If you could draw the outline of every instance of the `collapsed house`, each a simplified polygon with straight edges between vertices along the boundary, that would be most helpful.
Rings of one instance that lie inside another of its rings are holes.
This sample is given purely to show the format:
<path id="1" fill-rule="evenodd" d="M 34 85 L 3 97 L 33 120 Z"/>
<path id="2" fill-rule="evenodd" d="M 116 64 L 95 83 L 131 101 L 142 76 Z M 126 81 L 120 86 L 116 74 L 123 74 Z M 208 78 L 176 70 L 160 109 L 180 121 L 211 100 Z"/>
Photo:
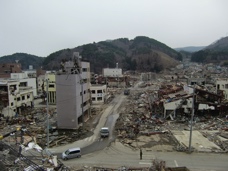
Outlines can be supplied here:
<path id="1" fill-rule="evenodd" d="M 221 136 L 219 137 L 228 135 L 222 131 L 227 130 L 226 114 L 227 115 L 226 105 L 223 101 L 222 96 L 213 92 L 210 92 L 202 87 L 198 86 L 193 87 L 182 84 L 161 84 L 160 88 L 157 89 L 157 84 L 150 84 L 146 83 L 147 89 L 143 86 L 141 90 L 138 90 L 128 96 L 128 100 L 126 106 L 133 106 L 130 108 L 123 108 L 116 124 L 117 135 L 121 143 L 133 148 L 148 148 L 158 146 L 160 151 L 164 148 L 159 144 L 169 146 L 168 150 L 174 150 L 183 151 L 188 150 L 188 147 L 177 140 L 177 138 L 172 134 L 175 129 L 180 131 L 189 130 L 189 125 L 191 120 L 191 116 L 193 116 L 194 128 L 196 130 L 202 131 L 201 134 L 210 139 L 213 137 Z M 213 142 L 217 144 L 216 149 L 218 151 L 228 150 L 228 144 L 226 140 L 222 141 L 218 138 L 214 138 Z M 204 130 L 218 130 L 219 132 L 214 135 L 205 134 Z"/>

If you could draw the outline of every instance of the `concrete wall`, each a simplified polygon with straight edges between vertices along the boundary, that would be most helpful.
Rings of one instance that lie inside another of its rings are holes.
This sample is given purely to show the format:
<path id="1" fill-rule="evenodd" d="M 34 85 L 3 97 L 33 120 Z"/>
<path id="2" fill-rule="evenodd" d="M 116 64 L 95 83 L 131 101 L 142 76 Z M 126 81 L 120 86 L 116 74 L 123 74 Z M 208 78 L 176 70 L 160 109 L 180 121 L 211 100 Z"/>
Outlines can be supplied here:
<path id="1" fill-rule="evenodd" d="M 73 74 L 71 75 L 56 75 L 56 85 L 57 83 L 56 89 L 56 93 L 57 113 L 57 122 L 58 128 L 63 129 L 76 129 L 78 126 L 78 117 L 81 116 L 81 106 L 80 108 L 81 102 L 81 98 L 80 94 L 81 90 L 79 82 L 79 78 L 77 75 Z"/>
<path id="2" fill-rule="evenodd" d="M 82 119 L 82 109 L 84 114 L 83 117 L 88 116 L 88 111 L 90 108 L 90 66 L 88 62 L 83 62 L 81 63 L 82 69 L 86 71 L 79 74 L 75 74 L 74 72 L 57 74 L 56 77 L 56 93 L 57 115 L 57 122 L 58 128 L 63 129 L 77 129 Z M 82 96 L 83 98 L 83 106 L 82 103 Z M 83 82 L 83 84 L 80 83 Z M 82 91 L 83 88 L 83 93 Z"/>

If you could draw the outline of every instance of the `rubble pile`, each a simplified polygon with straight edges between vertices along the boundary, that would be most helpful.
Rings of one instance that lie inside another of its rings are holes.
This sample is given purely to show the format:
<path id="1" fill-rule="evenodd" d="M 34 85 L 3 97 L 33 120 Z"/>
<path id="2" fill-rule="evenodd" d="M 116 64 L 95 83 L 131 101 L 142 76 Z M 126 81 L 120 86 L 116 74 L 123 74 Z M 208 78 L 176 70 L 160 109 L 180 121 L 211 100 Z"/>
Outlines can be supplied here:
<path id="1" fill-rule="evenodd" d="M 178 130 L 179 131 L 189 131 L 191 123 L 191 109 L 186 112 L 182 107 L 187 105 L 192 96 L 183 91 L 183 84 L 172 85 L 168 84 L 164 84 L 158 88 L 160 83 L 148 84 L 150 83 L 138 84 L 138 89 L 133 90 L 129 96 L 128 94 L 127 100 L 121 107 L 119 118 L 117 120 L 115 127 L 118 140 L 125 145 L 132 148 L 145 148 L 149 150 L 154 149 L 159 151 L 164 150 L 188 151 L 189 149 L 188 145 L 178 141 L 172 131 Z M 220 115 L 218 111 L 214 112 L 209 110 L 200 110 L 195 112 L 193 119 L 193 129 L 198 131 L 209 140 L 221 148 L 220 152 L 227 152 L 228 130 L 228 118 L 224 118 L 224 114 Z M 220 100 L 220 96 L 214 94 L 197 88 L 197 103 L 196 101 L 197 108 L 201 102 L 202 103 L 212 105 L 218 105 L 213 101 Z M 173 110 L 166 115 L 164 113 L 164 108 L 163 104 L 171 102 L 175 103 L 179 100 L 181 102 L 177 105 L 176 103 L 176 110 Z M 192 150 L 196 150 L 193 146 Z"/>
<path id="2" fill-rule="evenodd" d="M 135 91 L 135 92 L 128 96 L 128 99 L 126 103 L 122 105 L 122 110 L 116 123 L 115 127 L 119 141 L 128 146 L 135 148 L 141 148 L 139 147 L 147 148 L 161 144 L 166 145 L 175 144 L 175 142 L 171 135 L 169 130 L 169 126 L 163 118 L 161 114 L 157 113 L 157 114 L 152 113 L 149 109 L 150 109 L 149 94 L 148 92 L 139 91 Z"/>
<path id="3" fill-rule="evenodd" d="M 151 161 L 151 166 L 146 167 L 142 167 L 124 166 L 117 167 L 97 166 L 91 166 L 85 165 L 87 166 L 74 167 L 70 167 L 71 171 L 191 171 L 186 167 L 168 167 L 166 166 L 166 162 L 162 160 L 155 159 Z"/>

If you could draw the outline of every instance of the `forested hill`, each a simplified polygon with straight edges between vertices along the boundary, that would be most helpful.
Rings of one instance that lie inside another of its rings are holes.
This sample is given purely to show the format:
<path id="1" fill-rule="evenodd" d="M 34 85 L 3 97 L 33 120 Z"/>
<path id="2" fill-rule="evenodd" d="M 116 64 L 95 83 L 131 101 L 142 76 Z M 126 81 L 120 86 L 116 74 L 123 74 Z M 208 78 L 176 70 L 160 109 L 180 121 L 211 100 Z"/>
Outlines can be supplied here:
<path id="1" fill-rule="evenodd" d="M 29 65 L 31 65 L 34 67 L 32 68 L 37 68 L 41 66 L 42 66 L 43 61 L 44 59 L 43 57 L 39 57 L 37 56 L 24 53 L 16 53 L 14 54 L 1 57 L 0 58 L 0 63 L 15 63 L 17 59 L 19 64 L 20 63 L 22 67 L 23 70 L 28 69 L 29 69 Z"/>
<path id="2" fill-rule="evenodd" d="M 142 36 L 139 36 L 131 40 L 124 38 L 116 39 L 114 40 L 102 41 L 95 43 L 87 44 L 71 49 L 64 49 L 53 53 L 46 57 L 39 57 L 23 53 L 18 53 L 11 55 L 5 56 L 0 58 L 0 62 L 14 62 L 18 59 L 21 64 L 23 69 L 28 69 L 28 65 L 32 65 L 36 68 L 41 66 L 47 70 L 59 70 L 61 61 L 72 58 L 74 52 L 79 52 L 83 60 L 89 61 L 90 63 L 91 72 L 100 73 L 102 72 L 102 68 L 110 67 L 111 68 L 115 67 L 118 62 L 118 66 L 124 70 L 135 70 L 145 72 L 158 72 L 164 69 L 176 66 L 178 62 L 182 60 L 181 54 L 173 49 L 162 43 L 154 39 Z"/>
<path id="3" fill-rule="evenodd" d="M 213 62 L 223 64 L 228 60 L 228 37 L 224 37 L 216 41 L 210 45 L 204 48 L 204 49 L 192 54 L 192 56 L 191 60 L 194 62 L 205 62 L 203 63 Z"/>
<path id="4" fill-rule="evenodd" d="M 102 72 L 102 68 L 110 67 L 111 68 L 116 66 L 116 63 L 118 63 L 119 67 L 125 70 L 150 71 L 158 72 L 166 68 L 174 67 L 182 58 L 181 54 L 164 44 L 156 40 L 143 36 L 139 36 L 132 40 L 126 38 L 114 39 L 116 40 L 103 41 L 96 43 L 87 44 L 77 47 L 73 49 L 66 49 L 55 52 L 51 54 L 44 60 L 43 64 L 44 68 L 49 69 L 59 69 L 60 64 L 61 60 L 65 59 L 69 59 L 73 57 L 73 52 L 79 52 L 83 60 L 86 60 L 90 62 L 91 72 L 100 73 Z"/>

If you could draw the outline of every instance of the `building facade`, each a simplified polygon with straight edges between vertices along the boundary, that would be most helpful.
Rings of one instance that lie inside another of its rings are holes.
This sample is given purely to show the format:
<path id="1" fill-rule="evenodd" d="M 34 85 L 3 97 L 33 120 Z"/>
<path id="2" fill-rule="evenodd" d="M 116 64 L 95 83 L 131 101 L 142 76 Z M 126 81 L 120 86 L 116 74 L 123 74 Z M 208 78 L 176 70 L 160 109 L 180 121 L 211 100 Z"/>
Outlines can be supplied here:
<path id="1" fill-rule="evenodd" d="M 21 65 L 20 63 L 0 63 L 0 78 L 10 78 L 10 74 L 13 73 L 20 73 L 22 72 Z"/>
<path id="2" fill-rule="evenodd" d="M 106 77 L 123 77 L 122 70 L 121 68 L 103 68 L 103 76 Z"/>
<path id="3" fill-rule="evenodd" d="M 104 104 L 106 100 L 107 88 L 107 86 L 105 85 L 92 84 L 90 90 L 91 88 L 91 96 L 92 104 Z"/>
<path id="4" fill-rule="evenodd" d="M 23 87 L 32 87 L 33 95 L 33 97 L 36 97 L 37 95 L 37 87 L 36 78 L 29 78 L 27 74 L 28 73 L 11 73 L 11 79 L 12 79 L 16 80 L 20 82 L 20 85 L 18 86 Z"/>
<path id="5" fill-rule="evenodd" d="M 25 108 L 29 106 L 33 107 L 33 91 L 32 87 L 20 87 L 20 82 L 16 80 L 2 80 L 4 79 L 0 80 L 0 97 L 1 95 L 0 102 L 0 111 L 6 118 L 6 116 L 11 117 L 18 115 L 16 114 L 20 114 L 23 112 L 23 108 Z"/>
<path id="6" fill-rule="evenodd" d="M 74 56 L 74 61 L 69 61 L 62 63 L 62 70 L 56 74 L 56 95 L 57 117 L 57 125 L 59 129 L 77 129 L 90 115 L 90 103 L 91 105 L 90 96 L 91 96 L 90 91 L 90 64 L 87 62 L 81 62 L 80 57 L 77 52 Z"/>
<path id="7" fill-rule="evenodd" d="M 227 101 L 228 99 L 228 79 L 220 79 L 222 80 L 217 80 L 216 83 L 216 90 L 217 94 L 222 94 Z"/>

